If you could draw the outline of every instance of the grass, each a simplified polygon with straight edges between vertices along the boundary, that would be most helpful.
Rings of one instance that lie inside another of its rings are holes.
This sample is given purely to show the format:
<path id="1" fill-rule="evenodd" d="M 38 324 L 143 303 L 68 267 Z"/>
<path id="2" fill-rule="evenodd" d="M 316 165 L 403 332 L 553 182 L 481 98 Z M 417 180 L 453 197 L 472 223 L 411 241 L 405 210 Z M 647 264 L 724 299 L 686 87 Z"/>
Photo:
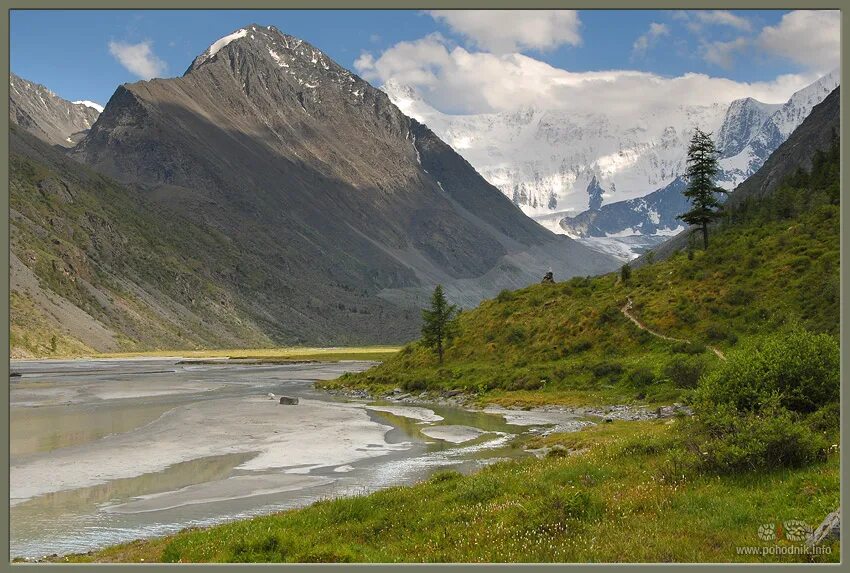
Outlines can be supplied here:
<path id="1" fill-rule="evenodd" d="M 616 273 L 592 278 L 576 278 L 556 284 L 539 284 L 511 292 L 506 291 L 459 316 L 459 334 L 447 349 L 443 364 L 438 364 L 434 354 L 419 343 L 411 343 L 377 368 L 324 383 L 325 387 L 356 387 L 379 393 L 398 387 L 412 392 L 458 390 L 477 396 L 479 400 L 521 404 L 640 402 L 654 404 L 687 398 L 689 384 L 671 379 L 672 362 L 698 355 L 706 372 L 721 362 L 705 347 L 710 345 L 728 353 L 741 343 L 795 322 L 814 332 L 838 334 L 839 205 L 821 204 L 791 219 L 732 222 L 713 236 L 711 248 L 691 254 L 680 253 L 667 260 L 633 270 L 631 278 L 624 284 Z M 689 345 L 661 340 L 637 328 L 620 312 L 629 297 L 633 302 L 632 313 L 651 330 L 695 343 Z"/>
<path id="2" fill-rule="evenodd" d="M 576 433 L 552 435 L 529 444 L 537 446 L 558 443 L 583 452 L 564 457 L 501 462 L 468 477 L 444 469 L 417 486 L 391 488 L 371 495 L 324 501 L 309 507 L 203 529 L 187 530 L 165 538 L 128 543 L 85 555 L 72 555 L 59 561 L 186 562 L 713 562 L 838 561 L 838 542 L 831 544 L 832 554 L 812 557 L 772 555 L 761 557 L 737 554 L 736 547 L 772 545 L 758 539 L 758 526 L 795 519 L 815 525 L 839 503 L 839 461 L 837 453 L 822 463 L 802 469 L 723 476 L 670 476 L 665 455 L 676 446 L 676 421 L 617 422 L 590 427 Z"/>

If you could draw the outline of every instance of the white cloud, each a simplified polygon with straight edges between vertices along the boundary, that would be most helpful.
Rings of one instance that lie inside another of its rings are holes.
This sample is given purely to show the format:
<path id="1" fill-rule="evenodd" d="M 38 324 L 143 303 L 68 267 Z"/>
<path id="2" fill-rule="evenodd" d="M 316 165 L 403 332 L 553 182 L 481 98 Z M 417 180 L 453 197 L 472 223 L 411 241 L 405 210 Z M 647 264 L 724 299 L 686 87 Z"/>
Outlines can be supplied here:
<path id="1" fill-rule="evenodd" d="M 728 11 L 720 10 L 714 10 L 712 11 L 695 11 L 694 14 L 699 21 L 706 24 L 721 25 L 732 27 L 739 30 L 748 31 L 752 28 L 750 22 L 745 18 L 735 15 Z"/>
<path id="2" fill-rule="evenodd" d="M 137 44 L 131 44 L 120 42 L 110 41 L 108 45 L 110 53 L 117 59 L 119 63 L 132 73 L 142 79 L 148 80 L 154 77 L 161 76 L 165 71 L 167 67 L 166 63 L 154 54 L 152 48 L 152 42 L 148 41 L 144 41 Z"/>
<path id="3" fill-rule="evenodd" d="M 724 10 L 680 10 L 673 13 L 673 19 L 684 21 L 688 29 L 695 33 L 702 33 L 704 26 L 725 26 L 734 28 L 741 31 L 750 31 L 752 27 L 750 21 L 745 18 Z"/>
<path id="4" fill-rule="evenodd" d="M 838 66 L 840 57 L 840 11 L 836 10 L 823 11 L 811 10 L 797 10 L 784 15 L 778 25 L 764 27 L 758 38 L 759 46 L 766 52 L 789 59 L 811 70 L 826 72 Z"/>
<path id="5" fill-rule="evenodd" d="M 455 32 L 463 36 L 473 45 L 490 52 L 503 53 L 522 51 L 526 49 L 549 50 L 564 45 L 578 45 L 582 42 L 579 30 L 581 24 L 577 12 L 573 10 L 433 10 L 428 12 L 432 17 L 445 23 Z"/>
<path id="6" fill-rule="evenodd" d="M 734 60 L 735 53 L 745 50 L 750 44 L 748 39 L 740 37 L 734 40 L 724 42 L 722 41 L 708 42 L 703 45 L 703 57 L 705 61 L 727 69 L 731 68 Z"/>
<path id="7" fill-rule="evenodd" d="M 391 79 L 415 87 L 433 107 L 449 113 L 477 113 L 512 110 L 531 105 L 554 109 L 567 109 L 579 113 L 592 113 L 604 110 L 611 115 L 622 114 L 631 118 L 650 109 L 660 109 L 673 105 L 704 105 L 747 97 L 753 97 L 767 103 L 784 102 L 795 91 L 818 79 L 814 73 L 782 75 L 769 82 L 741 82 L 702 74 L 690 73 L 671 78 L 644 72 L 621 70 L 574 73 L 521 54 L 496 54 L 469 51 L 462 47 L 453 47 L 441 36 L 433 34 L 419 40 L 397 44 L 376 57 L 370 54 L 363 54 L 355 64 L 359 74 L 380 86 Z"/>
<path id="8" fill-rule="evenodd" d="M 637 38 L 633 45 L 632 56 L 635 57 L 641 57 L 645 55 L 649 47 L 660 37 L 669 35 L 669 29 L 667 25 L 660 23 L 652 22 L 647 32 Z"/>

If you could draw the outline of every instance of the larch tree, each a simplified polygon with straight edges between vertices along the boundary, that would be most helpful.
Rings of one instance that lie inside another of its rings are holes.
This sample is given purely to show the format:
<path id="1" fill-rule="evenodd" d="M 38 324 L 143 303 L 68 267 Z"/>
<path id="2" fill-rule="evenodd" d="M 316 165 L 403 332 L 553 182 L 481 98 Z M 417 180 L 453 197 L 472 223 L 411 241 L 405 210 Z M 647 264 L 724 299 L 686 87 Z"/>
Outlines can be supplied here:
<path id="1" fill-rule="evenodd" d="M 430 308 L 422 310 L 423 325 L 421 330 L 423 345 L 436 351 L 440 363 L 442 363 L 446 345 L 450 342 L 457 332 L 457 318 L 459 311 L 457 306 L 449 304 L 446 298 L 441 285 L 436 285 L 431 298 Z"/>
<path id="2" fill-rule="evenodd" d="M 704 248 L 708 248 L 708 225 L 722 215 L 722 205 L 717 196 L 721 193 L 726 194 L 726 190 L 718 186 L 714 182 L 719 169 L 718 165 L 719 153 L 712 139 L 710 133 L 706 133 L 697 128 L 690 142 L 687 154 L 687 168 L 685 174 L 688 185 L 683 194 L 691 202 L 691 210 L 677 217 L 688 224 L 701 227 L 703 238 Z"/>

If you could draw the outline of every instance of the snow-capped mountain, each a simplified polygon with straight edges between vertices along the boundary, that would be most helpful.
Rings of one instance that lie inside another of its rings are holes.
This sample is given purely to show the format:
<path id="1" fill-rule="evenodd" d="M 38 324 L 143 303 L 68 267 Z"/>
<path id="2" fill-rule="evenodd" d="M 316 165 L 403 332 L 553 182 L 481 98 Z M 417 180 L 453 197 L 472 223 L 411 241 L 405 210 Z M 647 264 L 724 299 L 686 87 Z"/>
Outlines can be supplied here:
<path id="1" fill-rule="evenodd" d="M 612 236 L 618 244 L 606 250 L 623 254 L 637 244 L 644 248 L 652 240 L 626 241 L 629 246 L 624 252 L 623 239 L 633 235 L 664 236 L 681 227 L 676 217 L 685 204 L 679 192 L 686 163 L 687 146 L 695 127 L 714 134 L 721 156 L 718 184 L 730 190 L 754 173 L 816 105 L 839 84 L 839 75 L 837 70 L 797 92 L 785 104 L 768 104 L 749 98 L 703 106 L 670 105 L 648 111 L 638 118 L 622 119 L 604 113 L 576 114 L 564 111 L 527 108 L 514 112 L 471 115 L 447 115 L 431 107 L 413 88 L 390 81 L 382 88 L 403 112 L 425 123 L 458 151 L 489 181 L 546 228 L 581 239 L 594 237 L 594 247 L 600 248 L 600 239 Z"/>
<path id="2" fill-rule="evenodd" d="M 721 150 L 719 185 L 728 190 L 733 189 L 757 171 L 771 154 L 788 138 L 793 131 L 809 114 L 814 107 L 838 86 L 839 75 L 835 72 L 797 92 L 783 105 L 768 105 L 749 98 L 737 100 L 730 105 L 723 124 L 716 138 L 717 147 Z M 625 258 L 633 258 L 661 239 L 684 228 L 676 217 L 688 208 L 688 203 L 681 193 L 686 184 L 682 178 L 676 178 L 670 184 L 641 198 L 606 204 L 596 210 L 590 209 L 575 216 L 567 216 L 554 220 L 539 221 L 552 229 L 555 223 L 567 234 L 603 251 Z"/>
<path id="3" fill-rule="evenodd" d="M 641 196 L 667 185 L 684 169 L 684 151 L 695 127 L 715 131 L 721 127 L 728 106 L 720 103 L 704 106 L 688 106 L 675 104 L 647 111 L 638 118 L 613 117 L 603 112 L 579 114 L 563 110 L 525 108 L 518 111 L 471 115 L 447 115 L 433 108 L 411 87 L 391 81 L 381 87 L 403 112 L 426 124 L 466 158 L 487 180 L 515 202 L 527 214 L 537 218 L 558 211 L 577 213 L 589 207 L 588 188 L 593 180 L 604 191 L 603 202 Z"/>
<path id="4" fill-rule="evenodd" d="M 836 70 L 824 76 L 808 86 L 794 93 L 786 103 L 778 106 L 770 106 L 749 98 L 737 100 L 730 105 L 724 124 L 716 139 L 717 147 L 722 152 L 720 164 L 722 172 L 718 178 L 718 183 L 727 190 L 731 190 L 758 170 L 771 153 L 779 147 L 802 122 L 809 114 L 814 106 L 818 104 L 839 85 L 839 72 Z"/>

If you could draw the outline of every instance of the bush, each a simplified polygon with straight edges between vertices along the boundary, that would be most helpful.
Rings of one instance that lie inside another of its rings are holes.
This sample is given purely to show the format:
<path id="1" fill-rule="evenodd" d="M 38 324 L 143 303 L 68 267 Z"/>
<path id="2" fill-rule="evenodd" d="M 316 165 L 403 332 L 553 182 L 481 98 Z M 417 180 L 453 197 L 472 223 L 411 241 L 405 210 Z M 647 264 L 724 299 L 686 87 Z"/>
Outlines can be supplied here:
<path id="1" fill-rule="evenodd" d="M 639 389 L 644 388 L 650 385 L 654 382 L 656 377 L 650 368 L 640 367 L 631 371 L 628 375 L 627 380 L 632 387 Z"/>
<path id="2" fill-rule="evenodd" d="M 522 329 L 518 327 L 513 327 L 510 331 L 507 336 L 507 343 L 514 345 L 518 345 L 523 343 L 525 339 L 525 333 Z"/>
<path id="3" fill-rule="evenodd" d="M 729 356 L 728 361 L 705 377 L 697 392 L 695 403 L 702 404 L 705 409 L 713 408 L 715 404 L 730 404 L 740 411 L 758 411 L 774 394 L 779 396 L 780 406 L 794 412 L 809 413 L 839 400 L 839 365 L 840 355 L 838 343 L 833 337 L 825 334 L 813 334 L 801 329 L 796 329 L 789 332 L 769 336 L 741 351 Z"/>
<path id="4" fill-rule="evenodd" d="M 423 380 L 417 379 L 410 380 L 405 380 L 402 384 L 402 388 L 408 392 L 419 391 L 423 391 L 427 389 L 427 383 Z"/>
<path id="5" fill-rule="evenodd" d="M 686 342 L 677 342 L 672 345 L 671 350 L 673 353 L 694 355 L 703 353 L 707 350 L 705 346 L 701 344 Z"/>
<path id="6" fill-rule="evenodd" d="M 800 467 L 824 459 L 829 445 L 825 438 L 797 420 L 796 415 L 778 406 L 777 399 L 773 404 L 758 412 L 748 412 L 743 414 L 727 404 L 711 412 L 702 412 L 699 416 L 692 449 L 696 449 L 699 469 L 716 473 L 729 473 L 756 470 L 768 470 L 780 467 Z"/>
<path id="7" fill-rule="evenodd" d="M 663 375 L 673 381 L 678 388 L 695 388 L 700 378 L 705 371 L 707 366 L 705 362 L 701 357 L 675 357 L 666 364 L 663 369 Z"/>
<path id="8" fill-rule="evenodd" d="M 591 367 L 591 370 L 595 378 L 606 378 L 619 377 L 623 372 L 623 368 L 621 364 L 614 362 L 599 362 Z"/>
<path id="9" fill-rule="evenodd" d="M 503 303 L 511 301 L 514 299 L 514 293 L 511 291 L 506 289 L 499 292 L 496 298 L 497 302 Z"/>
<path id="10" fill-rule="evenodd" d="M 813 431 L 824 434 L 831 435 L 837 434 L 840 423 L 840 406 L 839 402 L 834 402 L 823 407 L 806 417 L 806 423 Z"/>
<path id="11" fill-rule="evenodd" d="M 837 430 L 839 390 L 839 350 L 837 341 L 829 335 L 817 335 L 798 328 L 767 337 L 730 356 L 727 362 L 702 378 L 692 400 L 694 419 L 683 426 L 685 439 L 699 469 L 722 473 L 783 467 L 799 467 L 824 458 L 828 449 L 827 435 Z"/>
<path id="12" fill-rule="evenodd" d="M 725 325 L 710 325 L 705 329 L 705 334 L 710 340 L 719 341 L 726 341 L 734 345 L 738 339 L 737 335 Z"/>

